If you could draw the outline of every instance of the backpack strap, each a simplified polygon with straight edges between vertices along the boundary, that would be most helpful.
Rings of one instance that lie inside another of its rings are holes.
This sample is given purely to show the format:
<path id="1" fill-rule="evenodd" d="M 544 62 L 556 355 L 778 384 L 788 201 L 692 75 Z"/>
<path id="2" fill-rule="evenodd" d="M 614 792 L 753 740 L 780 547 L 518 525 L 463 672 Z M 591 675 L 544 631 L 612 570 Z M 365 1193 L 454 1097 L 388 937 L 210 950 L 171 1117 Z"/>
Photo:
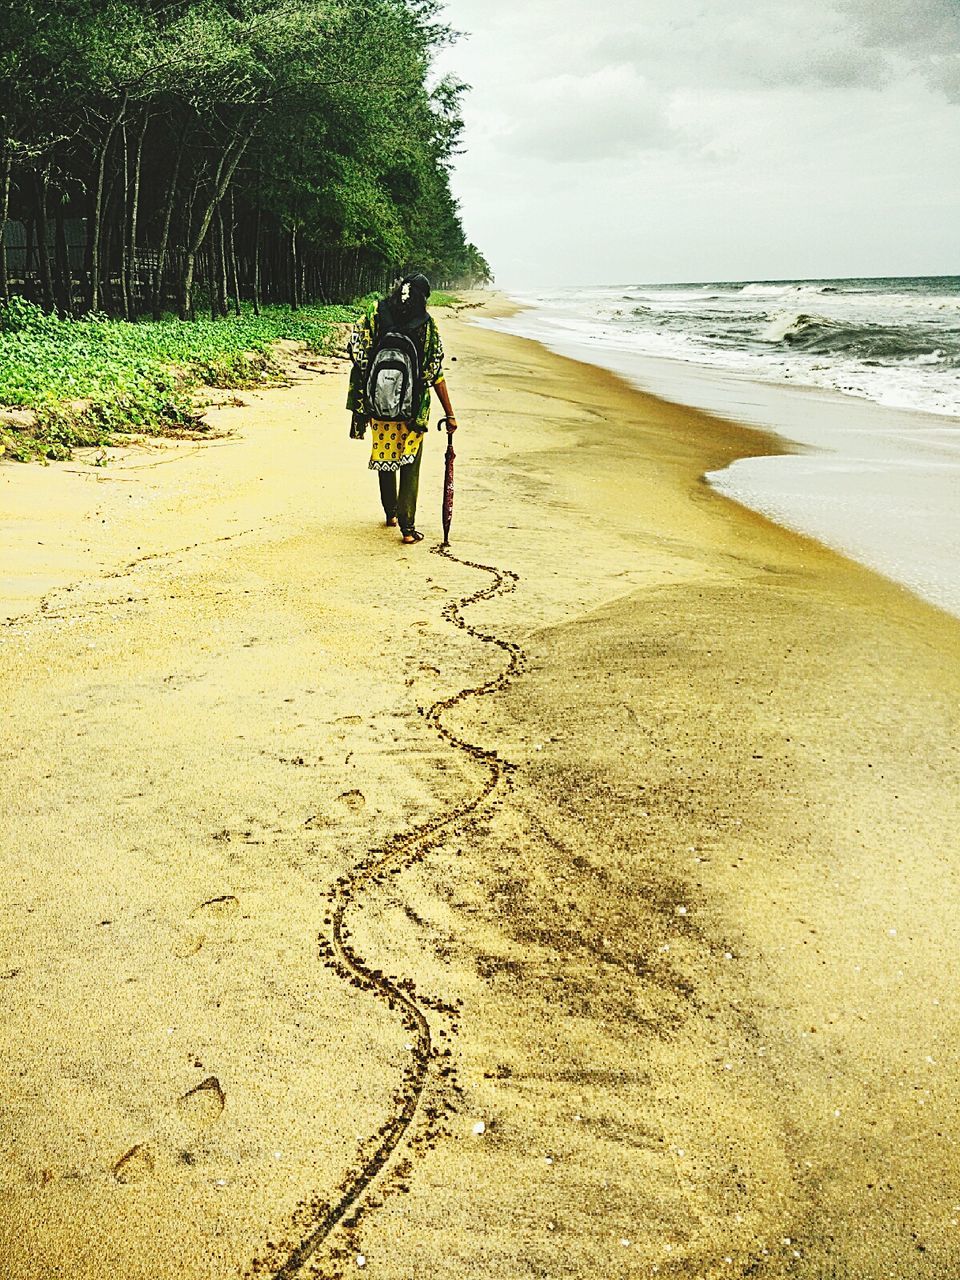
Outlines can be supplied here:
<path id="1" fill-rule="evenodd" d="M 394 330 L 396 326 L 386 298 L 382 298 L 377 305 L 375 313 L 376 320 L 375 341 L 384 333 Z"/>

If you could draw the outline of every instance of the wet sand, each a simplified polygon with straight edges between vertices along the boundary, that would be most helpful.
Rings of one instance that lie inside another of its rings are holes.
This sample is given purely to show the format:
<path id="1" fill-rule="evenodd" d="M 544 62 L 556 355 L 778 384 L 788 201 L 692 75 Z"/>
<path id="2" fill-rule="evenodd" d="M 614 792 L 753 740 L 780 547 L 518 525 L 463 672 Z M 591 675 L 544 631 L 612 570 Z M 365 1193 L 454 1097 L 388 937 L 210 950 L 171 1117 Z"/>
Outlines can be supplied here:
<path id="1" fill-rule="evenodd" d="M 781 447 L 775 453 L 737 459 L 730 468 L 707 475 L 710 483 L 726 496 L 895 580 L 931 603 L 960 617 L 960 425 L 957 418 L 931 411 L 895 407 L 834 389 L 806 385 L 768 370 L 772 379 L 685 359 L 653 356 L 634 349 L 630 334 L 599 330 L 604 336 L 591 335 L 588 320 L 532 307 L 486 322 L 503 331 L 538 340 L 558 354 L 609 369 L 643 391 L 778 435 Z"/>
<path id="2" fill-rule="evenodd" d="M 403 1280 L 419 1277 L 947 1277 L 960 1271 L 958 991 L 960 625 L 884 580 L 725 501 L 699 477 L 776 442 L 637 393 L 610 375 L 440 313 L 459 420 L 454 554 L 519 575 L 517 585 L 461 611 L 475 630 L 516 645 L 519 671 L 508 687 L 456 702 L 441 722 L 475 751 L 437 737 L 428 711 L 436 701 L 496 679 L 509 655 L 450 624 L 449 605 L 495 582 L 487 572 L 436 557 L 442 447 L 431 432 L 420 493 L 425 544 L 403 549 L 379 519 L 363 446 L 347 440 L 340 367 L 217 414 L 237 435 L 210 445 L 127 452 L 111 467 L 0 468 L 0 497 L 22 514 L 0 528 L 8 626 L 0 629 L 3 960 L 0 1261 L 10 1280 L 368 1274 Z M 453 815 L 454 822 L 396 851 L 396 863 L 348 893 L 345 947 L 404 986 L 429 1023 L 430 1058 L 403 1007 L 346 976 L 330 943 L 331 887 L 399 832 Z M 380 1175 L 309 1255 L 298 1253 L 420 1084 L 417 1111 Z"/>

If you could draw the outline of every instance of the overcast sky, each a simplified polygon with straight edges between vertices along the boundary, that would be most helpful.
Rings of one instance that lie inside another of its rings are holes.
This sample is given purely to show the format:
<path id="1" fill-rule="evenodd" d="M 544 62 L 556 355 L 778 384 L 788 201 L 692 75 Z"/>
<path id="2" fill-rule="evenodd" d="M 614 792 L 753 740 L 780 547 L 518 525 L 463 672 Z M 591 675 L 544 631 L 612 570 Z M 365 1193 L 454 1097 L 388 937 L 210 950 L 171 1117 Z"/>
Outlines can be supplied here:
<path id="1" fill-rule="evenodd" d="M 465 102 L 465 154 L 458 159 L 454 181 L 467 233 L 486 254 L 501 286 L 517 288 L 542 285 L 960 272 L 960 0 L 472 0 L 447 0 L 447 21 L 468 34 L 443 56 L 442 70 L 452 70 L 473 87 Z"/>

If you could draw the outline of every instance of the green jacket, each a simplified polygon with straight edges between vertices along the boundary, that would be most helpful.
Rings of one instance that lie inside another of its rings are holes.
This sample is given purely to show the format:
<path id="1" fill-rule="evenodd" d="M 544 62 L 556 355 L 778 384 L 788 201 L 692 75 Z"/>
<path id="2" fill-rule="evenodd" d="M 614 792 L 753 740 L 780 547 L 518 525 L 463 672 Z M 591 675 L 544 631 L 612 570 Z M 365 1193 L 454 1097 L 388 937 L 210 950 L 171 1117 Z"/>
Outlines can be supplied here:
<path id="1" fill-rule="evenodd" d="M 369 359 L 376 340 L 377 304 L 373 302 L 357 323 L 350 340 L 349 349 L 353 362 L 345 408 L 356 414 L 367 417 L 364 393 L 364 386 Z M 424 391 L 420 407 L 414 422 L 417 429 L 424 430 L 429 419 L 430 403 L 430 389 L 443 379 L 442 363 L 443 359 L 443 348 L 439 332 L 433 318 L 428 315 L 424 342 L 422 372 L 424 383 Z"/>

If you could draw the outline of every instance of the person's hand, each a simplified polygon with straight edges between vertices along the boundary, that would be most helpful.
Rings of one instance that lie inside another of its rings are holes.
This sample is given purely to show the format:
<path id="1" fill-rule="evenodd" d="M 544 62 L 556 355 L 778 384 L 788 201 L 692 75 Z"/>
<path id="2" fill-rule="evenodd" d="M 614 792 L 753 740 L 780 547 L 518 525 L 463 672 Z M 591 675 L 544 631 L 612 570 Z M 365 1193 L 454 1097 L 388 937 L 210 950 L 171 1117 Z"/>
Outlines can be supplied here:
<path id="1" fill-rule="evenodd" d="M 458 426 L 456 418 L 452 413 L 446 415 L 446 428 L 448 432 L 456 431 Z"/>

